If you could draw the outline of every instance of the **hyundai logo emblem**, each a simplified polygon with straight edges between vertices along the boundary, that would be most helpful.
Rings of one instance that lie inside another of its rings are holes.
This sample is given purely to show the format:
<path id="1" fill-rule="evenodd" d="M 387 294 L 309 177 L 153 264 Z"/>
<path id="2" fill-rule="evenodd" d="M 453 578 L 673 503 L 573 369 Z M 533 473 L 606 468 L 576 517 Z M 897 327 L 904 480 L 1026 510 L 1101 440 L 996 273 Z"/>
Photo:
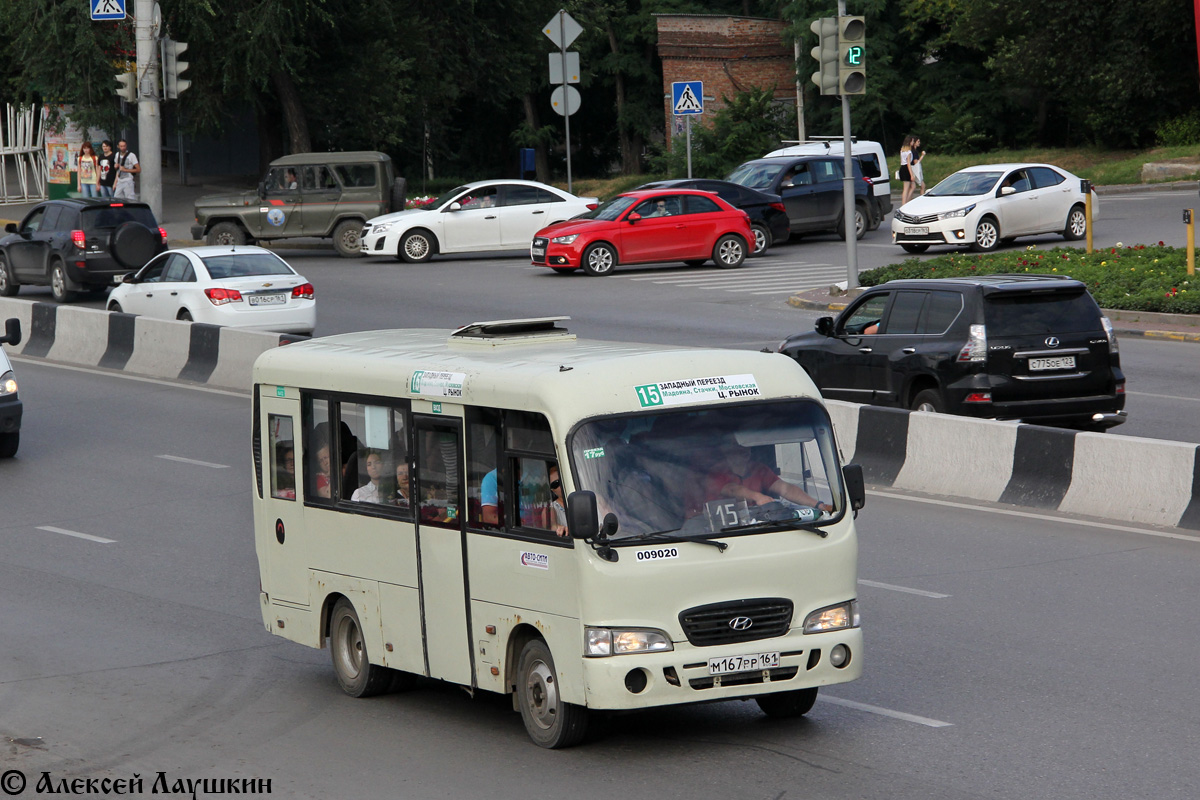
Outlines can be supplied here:
<path id="1" fill-rule="evenodd" d="M 747 630 L 753 625 L 753 621 L 751 618 L 744 616 L 740 616 L 732 619 L 728 622 L 730 628 L 734 630 L 741 631 Z"/>
<path id="2" fill-rule="evenodd" d="M 1060 340 L 1056 337 L 1051 336 L 1045 339 L 1045 344 L 1049 347 L 1056 347 L 1060 344 Z"/>

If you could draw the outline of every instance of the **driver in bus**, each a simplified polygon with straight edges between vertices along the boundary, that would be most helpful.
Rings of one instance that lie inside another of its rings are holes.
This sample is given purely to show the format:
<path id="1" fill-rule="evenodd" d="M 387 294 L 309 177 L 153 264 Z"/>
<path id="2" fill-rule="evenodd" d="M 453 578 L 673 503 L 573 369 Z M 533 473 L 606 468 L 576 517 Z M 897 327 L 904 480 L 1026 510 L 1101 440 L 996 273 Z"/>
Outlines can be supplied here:
<path id="1" fill-rule="evenodd" d="M 769 467 L 753 460 L 751 450 L 730 439 L 721 445 L 720 452 L 721 458 L 706 480 L 707 495 L 712 498 L 729 497 L 744 499 L 751 506 L 763 505 L 773 502 L 777 496 L 800 505 L 812 507 L 824 512 L 833 512 L 832 505 L 818 501 L 799 487 L 785 481 Z"/>

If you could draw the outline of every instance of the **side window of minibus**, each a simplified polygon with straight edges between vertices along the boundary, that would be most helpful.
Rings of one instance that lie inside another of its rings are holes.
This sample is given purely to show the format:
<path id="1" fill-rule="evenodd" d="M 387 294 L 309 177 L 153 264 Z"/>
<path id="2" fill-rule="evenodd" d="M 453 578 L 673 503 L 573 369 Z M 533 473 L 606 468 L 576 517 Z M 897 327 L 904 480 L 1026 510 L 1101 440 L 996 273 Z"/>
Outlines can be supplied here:
<path id="1" fill-rule="evenodd" d="M 504 525 L 503 487 L 505 482 L 500 469 L 500 412 L 494 409 L 470 408 L 468 412 L 467 469 L 467 493 L 468 523 L 472 528 L 497 529 Z"/>
<path id="2" fill-rule="evenodd" d="M 294 440 L 293 420 L 291 416 L 272 414 L 268 414 L 268 423 L 270 494 L 274 498 L 292 500 L 296 500 L 295 481 Z"/>
<path id="3" fill-rule="evenodd" d="M 407 513 L 411 508 L 410 495 L 411 491 L 409 443 L 405 410 L 378 405 L 343 402 L 337 405 L 341 431 L 340 453 L 343 465 L 339 499 L 376 506 L 394 507 Z"/>
<path id="4" fill-rule="evenodd" d="M 328 400 L 303 396 L 303 421 L 305 433 L 303 441 L 303 460 L 304 496 L 306 501 L 324 502 L 332 498 L 332 476 L 333 442 Z"/>
<path id="5" fill-rule="evenodd" d="M 543 415 L 530 412 L 506 411 L 504 417 L 505 453 L 509 460 L 516 484 L 510 496 L 515 495 L 516 506 L 512 521 L 516 526 L 552 533 L 558 525 L 560 516 L 555 509 L 555 495 L 550 486 L 552 469 L 557 472 L 558 464 L 549 423 Z"/>

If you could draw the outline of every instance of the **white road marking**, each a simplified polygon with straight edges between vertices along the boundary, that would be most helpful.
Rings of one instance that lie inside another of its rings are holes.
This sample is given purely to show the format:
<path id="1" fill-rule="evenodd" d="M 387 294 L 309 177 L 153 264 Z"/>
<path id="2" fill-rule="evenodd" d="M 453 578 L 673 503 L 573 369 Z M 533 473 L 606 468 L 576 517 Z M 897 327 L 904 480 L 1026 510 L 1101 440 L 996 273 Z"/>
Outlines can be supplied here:
<path id="1" fill-rule="evenodd" d="M 1112 524 L 1080 519 L 981 506 L 965 503 L 960 503 L 872 490 L 867 494 L 895 499 L 969 510 L 1054 522 L 1126 532 L 1155 537 L 1166 538 L 1200 543 L 1200 534 L 1190 535 Z"/>
<path id="2" fill-rule="evenodd" d="M 936 599 L 941 599 L 950 597 L 950 595 L 884 583 L 860 579 L 856 582 L 861 585 L 901 592 L 913 594 Z"/>
<path id="3" fill-rule="evenodd" d="M 929 727 L 938 728 L 954 726 L 951 723 L 892 710 L 876 706 L 843 699 L 822 694 L 818 694 L 817 701 L 828 703 L 905 721 L 911 722 Z"/>
<path id="4" fill-rule="evenodd" d="M 1143 392 L 1127 391 L 1126 395 L 1132 395 L 1177 401 L 1194 402 L 1200 403 L 1200 397 L 1184 397 L 1151 393 Z"/>
<path id="5" fill-rule="evenodd" d="M 158 458 L 188 464 L 207 467 L 217 469 L 223 469 L 230 467 L 227 465 L 219 464 L 170 455 L 163 455 L 155 456 Z"/>
<path id="6" fill-rule="evenodd" d="M 115 540 L 105 538 L 83 533 L 72 531 L 51 526 L 38 526 L 36 529 L 60 534 L 104 544 L 115 543 Z"/>

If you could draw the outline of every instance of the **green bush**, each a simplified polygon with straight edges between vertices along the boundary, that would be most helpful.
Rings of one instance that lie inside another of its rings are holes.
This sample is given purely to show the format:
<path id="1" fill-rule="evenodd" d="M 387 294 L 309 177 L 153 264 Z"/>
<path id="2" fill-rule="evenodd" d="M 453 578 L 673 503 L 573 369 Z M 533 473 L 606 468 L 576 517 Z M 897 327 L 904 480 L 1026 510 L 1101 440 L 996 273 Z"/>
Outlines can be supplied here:
<path id="1" fill-rule="evenodd" d="M 1200 110 L 1194 110 L 1189 113 L 1163 122 L 1156 130 L 1157 141 L 1159 146 L 1184 146 L 1200 144 Z"/>
<path id="2" fill-rule="evenodd" d="M 1186 249 L 1164 246 L 1161 242 L 1156 245 L 1132 245 L 1099 249 L 1090 254 L 1079 248 L 1057 248 L 1040 251 L 1035 244 L 1024 249 L 990 254 L 955 253 L 925 260 L 910 258 L 902 262 L 862 272 L 859 277 L 860 285 L 872 286 L 898 279 L 964 277 L 998 274 L 1042 274 L 1073 278 L 1084 283 L 1102 308 L 1139 311 L 1193 314 L 1200 313 L 1200 280 L 1186 272 Z"/>

